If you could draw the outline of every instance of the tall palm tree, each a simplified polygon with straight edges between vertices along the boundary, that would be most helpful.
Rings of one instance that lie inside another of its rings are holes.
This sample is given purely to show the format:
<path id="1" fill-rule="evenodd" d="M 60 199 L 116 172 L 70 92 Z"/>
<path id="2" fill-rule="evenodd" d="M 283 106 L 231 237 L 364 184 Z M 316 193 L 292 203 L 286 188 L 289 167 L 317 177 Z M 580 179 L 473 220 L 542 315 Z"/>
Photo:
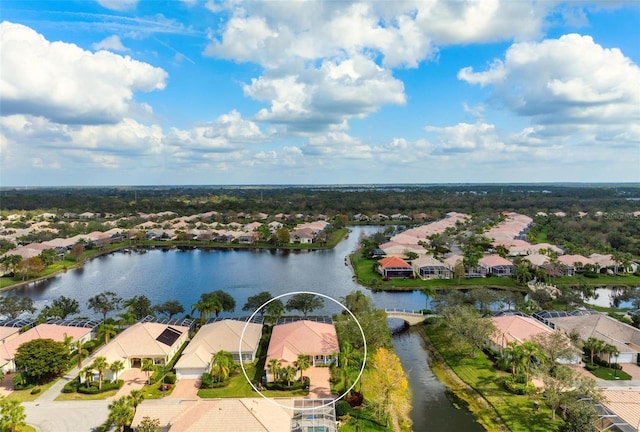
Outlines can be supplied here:
<path id="1" fill-rule="evenodd" d="M 521 346 L 515 341 L 511 341 L 503 351 L 503 356 L 509 359 L 509 363 L 511 366 L 512 376 L 515 377 L 521 369 L 525 367 L 525 362 L 526 360 L 524 351 Z"/>
<path id="2" fill-rule="evenodd" d="M 582 347 L 590 353 L 590 357 L 591 365 L 594 366 L 594 357 L 596 353 L 602 352 L 604 347 L 606 345 L 604 341 L 591 337 L 589 337 Z"/>
<path id="3" fill-rule="evenodd" d="M 89 341 L 81 342 L 83 341 L 78 341 L 75 343 L 75 347 L 76 353 L 78 357 L 78 370 L 82 370 L 82 360 L 88 356 L 89 352 L 87 348 Z"/>
<path id="4" fill-rule="evenodd" d="M 526 383 L 528 383 L 531 375 L 532 370 L 536 367 L 537 364 L 541 364 L 546 361 L 546 357 L 539 344 L 535 342 L 531 341 L 525 341 L 521 346 L 524 354 L 525 360 Z"/>
<path id="5" fill-rule="evenodd" d="M 296 369 L 294 367 L 290 366 L 286 366 L 285 368 L 282 368 L 280 372 L 282 377 L 287 383 L 288 386 L 291 386 L 291 383 L 295 377 L 296 373 Z"/>
<path id="6" fill-rule="evenodd" d="M 151 372 L 155 371 L 156 367 L 152 359 L 148 358 L 146 358 L 142 360 L 141 369 L 141 371 L 146 372 L 148 384 L 150 384 L 150 376 Z"/>
<path id="7" fill-rule="evenodd" d="M 99 389 L 103 388 L 102 387 L 102 384 L 104 372 L 109 366 L 107 362 L 105 357 L 100 356 L 95 358 L 91 366 L 91 368 L 97 371 L 98 372 L 99 384 Z"/>
<path id="8" fill-rule="evenodd" d="M 223 309 L 223 305 L 217 298 L 213 297 L 207 298 L 202 298 L 196 303 L 192 305 L 192 315 L 195 311 L 199 311 L 201 323 L 203 325 L 213 312 L 217 317 Z"/>
<path id="9" fill-rule="evenodd" d="M 300 379 L 302 380 L 303 376 L 303 372 L 311 367 L 311 363 L 309 359 L 309 356 L 305 354 L 299 354 L 296 361 L 294 363 L 295 366 L 300 373 Z"/>
<path id="10" fill-rule="evenodd" d="M 216 375 L 217 382 L 221 382 L 225 380 L 229 375 L 233 361 L 233 357 L 228 351 L 220 350 L 214 354 L 212 360 L 212 364 L 211 373 Z"/>
<path id="11" fill-rule="evenodd" d="M 349 372 L 355 367 L 356 367 L 361 357 L 359 352 L 353 349 L 352 345 L 348 342 L 345 342 L 342 347 L 341 351 L 339 355 L 339 364 L 342 371 L 343 378 L 344 390 L 345 391 L 350 387 L 349 378 Z"/>
<path id="12" fill-rule="evenodd" d="M 109 410 L 109 414 L 108 419 L 111 423 L 115 423 L 119 428 L 120 432 L 123 432 L 125 427 L 126 426 L 130 425 L 135 413 L 135 411 L 129 399 L 125 396 L 118 399 L 114 401 L 108 406 Z"/>
<path id="13" fill-rule="evenodd" d="M 114 377 L 114 381 L 118 381 L 118 374 L 122 371 L 123 371 L 125 367 L 123 362 L 119 360 L 117 360 L 113 362 L 112 363 L 109 367 Z"/>
<path id="14" fill-rule="evenodd" d="M 88 366 L 81 370 L 80 374 L 85 380 L 86 387 L 88 388 L 93 380 L 94 372 L 91 366 Z"/>
<path id="15" fill-rule="evenodd" d="M 618 349 L 613 345 L 609 344 L 605 344 L 603 351 L 608 357 L 608 361 L 610 368 L 611 366 L 611 356 L 618 356 L 620 353 Z"/>
<path id="16" fill-rule="evenodd" d="M 103 323 L 98 326 L 97 332 L 99 339 L 100 339 L 104 340 L 105 344 L 109 343 L 111 337 L 115 336 L 117 334 L 117 330 L 113 324 L 105 323 Z"/>
<path id="17" fill-rule="evenodd" d="M 281 368 L 281 364 L 280 360 L 273 358 L 271 359 L 270 359 L 267 366 L 269 370 L 273 377 L 273 382 L 276 382 L 277 379 Z"/>

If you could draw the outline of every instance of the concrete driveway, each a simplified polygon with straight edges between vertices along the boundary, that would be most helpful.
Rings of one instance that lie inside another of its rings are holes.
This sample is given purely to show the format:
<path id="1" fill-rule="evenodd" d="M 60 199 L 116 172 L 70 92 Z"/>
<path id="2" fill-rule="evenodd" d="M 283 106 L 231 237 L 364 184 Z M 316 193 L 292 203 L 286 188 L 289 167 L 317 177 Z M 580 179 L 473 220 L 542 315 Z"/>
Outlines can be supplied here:
<path id="1" fill-rule="evenodd" d="M 304 371 L 304 375 L 309 377 L 310 381 L 309 393 L 308 398 L 332 398 L 330 387 L 330 369 L 327 367 L 312 367 Z"/>
<path id="2" fill-rule="evenodd" d="M 108 419 L 108 406 L 109 402 L 104 400 L 92 401 L 71 401 L 41 402 L 37 401 L 22 403 L 25 408 L 27 423 L 35 428 L 39 432 L 88 432 L 95 431 Z"/>
<path id="3" fill-rule="evenodd" d="M 120 374 L 118 378 L 124 381 L 123 387 L 119 390 L 117 394 L 112 397 L 113 400 L 118 399 L 121 397 L 129 395 L 132 390 L 137 390 L 141 389 L 145 385 L 147 381 L 147 377 L 146 373 L 137 368 L 133 368 L 125 371 Z"/>
<path id="4" fill-rule="evenodd" d="M 182 379 L 177 381 L 171 394 L 165 398 L 172 399 L 199 399 L 197 393 L 199 389 L 199 379 Z"/>

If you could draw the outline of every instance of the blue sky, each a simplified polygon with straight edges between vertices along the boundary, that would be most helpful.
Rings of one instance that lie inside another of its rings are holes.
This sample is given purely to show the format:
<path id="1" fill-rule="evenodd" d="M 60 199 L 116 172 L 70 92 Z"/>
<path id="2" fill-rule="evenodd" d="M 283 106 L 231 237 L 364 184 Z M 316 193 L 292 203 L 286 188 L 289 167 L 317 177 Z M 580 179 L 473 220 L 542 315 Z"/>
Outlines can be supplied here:
<path id="1" fill-rule="evenodd" d="M 0 82 L 0 186 L 227 184 L 435 183 L 482 182 L 640 182 L 640 2 L 495 0 L 471 1 L 238 1 L 151 1 L 139 0 L 19 1 L 4 0 L 1 7 Z"/>

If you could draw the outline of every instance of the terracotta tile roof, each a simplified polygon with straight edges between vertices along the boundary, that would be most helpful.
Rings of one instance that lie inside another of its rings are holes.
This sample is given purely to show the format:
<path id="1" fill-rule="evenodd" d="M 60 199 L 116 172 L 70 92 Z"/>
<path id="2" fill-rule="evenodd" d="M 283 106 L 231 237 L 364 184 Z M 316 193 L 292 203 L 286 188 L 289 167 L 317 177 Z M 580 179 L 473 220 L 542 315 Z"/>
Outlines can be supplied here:
<path id="1" fill-rule="evenodd" d="M 621 353 L 639 352 L 626 344 L 629 343 L 640 345 L 640 330 L 603 314 L 594 314 L 596 315 L 573 316 L 553 318 L 548 318 L 556 327 L 561 329 L 568 333 L 573 330 L 577 331 L 583 341 L 591 337 L 602 340 L 616 347 Z"/>
<path id="2" fill-rule="evenodd" d="M 267 353 L 267 365 L 270 359 L 275 358 L 290 363 L 294 362 L 299 354 L 315 355 L 318 354 L 333 354 L 339 352 L 339 348 L 337 336 L 335 328 L 333 324 L 322 323 L 304 320 L 274 326 Z"/>
<path id="3" fill-rule="evenodd" d="M 492 320 L 497 330 L 492 339 L 496 344 L 506 347 L 508 342 L 515 341 L 521 343 L 524 341 L 531 340 L 536 335 L 546 333 L 551 333 L 554 331 L 537 320 L 527 317 L 514 315 L 512 316 L 505 316 L 493 317 Z"/>
<path id="4" fill-rule="evenodd" d="M 479 264 L 483 265 L 489 268 L 499 266 L 513 266 L 512 262 L 498 255 L 487 255 L 479 259 Z"/>
<path id="5" fill-rule="evenodd" d="M 382 259 L 377 262 L 384 268 L 405 268 L 412 269 L 411 265 L 402 259 L 398 257 L 393 256 L 389 256 Z"/>
<path id="6" fill-rule="evenodd" d="M 436 259 L 430 255 L 426 255 L 428 256 L 423 256 L 419 258 L 412 261 L 413 268 L 430 267 L 447 267 L 444 263 Z"/>
<path id="7" fill-rule="evenodd" d="M 6 338 L 19 332 L 21 328 L 17 327 L 8 327 L 0 326 L 0 343 L 2 343 Z"/>

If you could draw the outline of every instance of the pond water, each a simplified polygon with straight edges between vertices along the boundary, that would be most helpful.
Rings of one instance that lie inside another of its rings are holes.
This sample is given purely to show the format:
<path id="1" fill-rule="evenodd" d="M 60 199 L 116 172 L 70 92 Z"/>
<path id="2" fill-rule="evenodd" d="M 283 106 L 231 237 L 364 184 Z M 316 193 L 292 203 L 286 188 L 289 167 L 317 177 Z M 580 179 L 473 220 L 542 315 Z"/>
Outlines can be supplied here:
<path id="1" fill-rule="evenodd" d="M 616 294 L 617 294 L 621 291 L 615 289 L 609 288 L 597 288 L 595 291 L 597 298 L 595 299 L 590 298 L 585 302 L 588 304 L 604 307 L 613 307 L 613 300 Z M 633 306 L 630 301 L 621 301 L 617 307 L 620 308 L 632 308 Z"/>
<path id="2" fill-rule="evenodd" d="M 236 301 L 236 313 L 224 313 L 220 316 L 250 314 L 241 310 L 248 297 L 262 291 L 268 291 L 274 296 L 295 291 L 311 291 L 321 293 L 338 300 L 356 289 L 362 289 L 353 279 L 350 266 L 345 265 L 345 257 L 356 248 L 360 235 L 368 235 L 377 231 L 378 227 L 354 227 L 348 238 L 331 250 L 293 252 L 258 250 L 152 250 L 142 253 L 119 252 L 97 258 L 86 263 L 82 268 L 71 270 L 54 278 L 14 290 L 8 293 L 32 297 L 38 310 L 61 295 L 77 299 L 82 307 L 81 316 L 97 316 L 85 306 L 89 298 L 100 292 L 113 291 L 123 298 L 129 298 L 135 295 L 146 295 L 154 304 L 173 299 L 180 301 L 188 314 L 202 293 L 220 289 L 232 294 Z M 447 398 L 443 387 L 430 371 L 422 340 L 411 332 L 404 332 L 394 336 L 396 351 L 407 371 L 414 399 L 412 415 L 415 431 L 443 430 L 482 431 L 467 411 L 455 408 Z M 420 309 L 425 307 L 425 297 L 421 292 L 391 293 L 366 291 L 378 308 Z M 341 312 L 341 307 L 326 300 L 324 309 L 313 314 L 333 314 Z M 460 426 L 453 427 L 459 420 Z"/>

